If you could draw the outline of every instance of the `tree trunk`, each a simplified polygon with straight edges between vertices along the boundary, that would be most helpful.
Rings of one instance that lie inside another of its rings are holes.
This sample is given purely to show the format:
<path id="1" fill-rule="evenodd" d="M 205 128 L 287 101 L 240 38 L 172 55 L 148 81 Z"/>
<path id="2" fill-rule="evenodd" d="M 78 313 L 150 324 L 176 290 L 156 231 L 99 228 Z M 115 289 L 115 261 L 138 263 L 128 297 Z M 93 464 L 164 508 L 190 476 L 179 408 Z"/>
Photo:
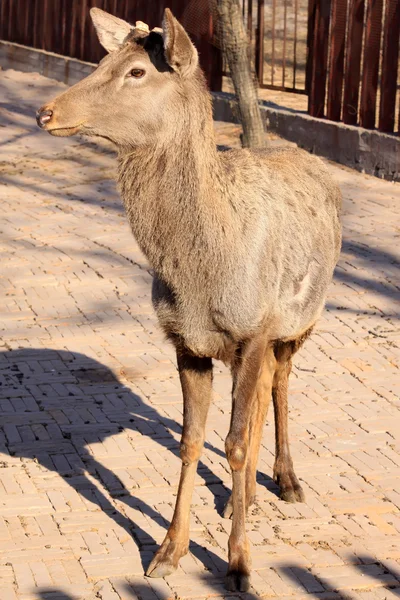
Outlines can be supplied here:
<path id="1" fill-rule="evenodd" d="M 216 0 L 219 25 L 219 33 L 221 38 L 223 50 L 228 64 L 238 102 L 243 131 L 242 142 L 243 147 L 259 148 L 266 146 L 266 138 L 257 97 L 257 89 L 251 68 L 250 51 L 246 32 L 244 26 L 240 3 L 240 0 Z"/>

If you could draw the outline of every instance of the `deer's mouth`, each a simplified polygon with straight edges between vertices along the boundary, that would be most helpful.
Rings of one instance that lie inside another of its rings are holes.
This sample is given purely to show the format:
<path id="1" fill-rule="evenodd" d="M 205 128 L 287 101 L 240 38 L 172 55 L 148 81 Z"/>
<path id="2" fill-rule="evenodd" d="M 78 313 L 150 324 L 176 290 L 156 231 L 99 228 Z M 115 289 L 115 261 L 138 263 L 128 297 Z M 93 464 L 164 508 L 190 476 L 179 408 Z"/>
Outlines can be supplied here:
<path id="1" fill-rule="evenodd" d="M 69 137 L 74 135 L 80 132 L 84 129 L 84 125 L 83 124 L 79 124 L 79 125 L 67 127 L 58 127 L 50 129 L 51 128 L 47 128 L 47 132 L 54 136 L 65 137 Z"/>

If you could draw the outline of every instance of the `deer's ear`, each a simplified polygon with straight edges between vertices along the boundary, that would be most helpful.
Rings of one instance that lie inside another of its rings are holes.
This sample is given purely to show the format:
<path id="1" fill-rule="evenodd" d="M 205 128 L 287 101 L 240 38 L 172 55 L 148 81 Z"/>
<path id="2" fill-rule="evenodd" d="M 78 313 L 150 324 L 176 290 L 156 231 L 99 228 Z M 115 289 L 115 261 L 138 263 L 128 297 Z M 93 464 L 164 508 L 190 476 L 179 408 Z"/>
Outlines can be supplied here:
<path id="1" fill-rule="evenodd" d="M 164 14 L 162 29 L 162 34 L 164 42 L 165 57 L 169 66 L 183 77 L 190 75 L 195 71 L 198 65 L 198 54 L 196 49 L 185 30 L 173 15 L 170 9 L 166 8 Z"/>
<path id="2" fill-rule="evenodd" d="M 112 15 L 98 8 L 94 7 L 90 9 L 90 15 L 94 24 L 100 44 L 110 53 L 120 48 L 132 28 L 127 22 Z"/>

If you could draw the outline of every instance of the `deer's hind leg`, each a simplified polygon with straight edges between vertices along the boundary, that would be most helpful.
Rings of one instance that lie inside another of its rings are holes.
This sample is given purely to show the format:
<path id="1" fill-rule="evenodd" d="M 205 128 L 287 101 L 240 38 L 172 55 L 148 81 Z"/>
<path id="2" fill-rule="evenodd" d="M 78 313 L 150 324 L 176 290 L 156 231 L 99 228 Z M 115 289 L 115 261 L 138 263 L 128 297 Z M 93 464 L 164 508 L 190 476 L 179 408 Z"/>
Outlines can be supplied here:
<path id="1" fill-rule="evenodd" d="M 163 577 L 173 572 L 177 567 L 180 558 L 188 552 L 189 546 L 189 532 L 190 508 L 197 466 L 203 448 L 205 433 L 205 426 L 212 393 L 212 361 L 208 358 L 199 358 L 178 351 L 178 366 L 183 394 L 184 405 L 183 428 L 180 451 L 182 463 L 180 480 L 174 514 L 169 528 L 164 540 L 147 569 L 146 575 L 152 577 Z"/>
<path id="2" fill-rule="evenodd" d="M 276 361 L 274 355 L 272 347 L 268 347 L 266 352 L 262 369 L 257 385 L 256 393 L 254 403 L 254 409 L 252 413 L 249 428 L 249 451 L 246 468 L 246 500 L 247 508 L 254 503 L 256 494 L 256 479 L 258 460 L 262 437 L 272 393 L 272 387 Z"/>
<path id="3" fill-rule="evenodd" d="M 226 586 L 229 591 L 248 591 L 250 583 L 250 558 L 249 547 L 245 527 L 246 505 L 246 470 L 249 453 L 249 429 L 258 381 L 263 368 L 263 364 L 266 348 L 266 341 L 260 337 L 258 337 L 243 343 L 232 367 L 233 379 L 232 410 L 230 428 L 225 444 L 226 453 L 232 474 L 232 527 L 228 545 L 229 551 L 229 565 L 226 580 Z"/>
<path id="4" fill-rule="evenodd" d="M 264 360 L 257 383 L 249 426 L 249 444 L 246 468 L 246 513 L 255 500 L 256 492 L 256 478 L 259 453 L 263 431 L 272 394 L 272 386 L 275 369 L 276 361 L 272 347 L 268 347 L 266 351 Z M 224 509 L 223 516 L 226 518 L 232 518 L 233 509 L 232 494 Z"/>
<path id="5" fill-rule="evenodd" d="M 274 349 L 276 360 L 276 367 L 273 381 L 272 394 L 275 418 L 275 438 L 276 448 L 274 470 L 273 474 L 275 482 L 280 486 L 280 498 L 288 502 L 304 502 L 304 493 L 294 471 L 289 445 L 288 422 L 288 381 L 292 366 L 292 356 L 301 346 L 311 332 L 311 328 L 302 336 L 295 340 L 286 342 L 276 342 Z"/>

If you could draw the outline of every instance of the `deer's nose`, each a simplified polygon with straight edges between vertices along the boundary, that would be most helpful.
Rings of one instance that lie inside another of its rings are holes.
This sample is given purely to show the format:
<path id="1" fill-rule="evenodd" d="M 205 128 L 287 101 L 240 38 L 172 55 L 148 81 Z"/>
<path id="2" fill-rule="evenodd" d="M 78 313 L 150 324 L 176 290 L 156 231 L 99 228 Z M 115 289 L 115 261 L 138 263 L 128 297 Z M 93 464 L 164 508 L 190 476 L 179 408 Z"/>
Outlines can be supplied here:
<path id="1" fill-rule="evenodd" d="M 53 113 L 53 111 L 48 109 L 39 109 L 39 110 L 36 115 L 37 124 L 42 128 L 48 123 L 49 123 L 52 117 Z"/>

